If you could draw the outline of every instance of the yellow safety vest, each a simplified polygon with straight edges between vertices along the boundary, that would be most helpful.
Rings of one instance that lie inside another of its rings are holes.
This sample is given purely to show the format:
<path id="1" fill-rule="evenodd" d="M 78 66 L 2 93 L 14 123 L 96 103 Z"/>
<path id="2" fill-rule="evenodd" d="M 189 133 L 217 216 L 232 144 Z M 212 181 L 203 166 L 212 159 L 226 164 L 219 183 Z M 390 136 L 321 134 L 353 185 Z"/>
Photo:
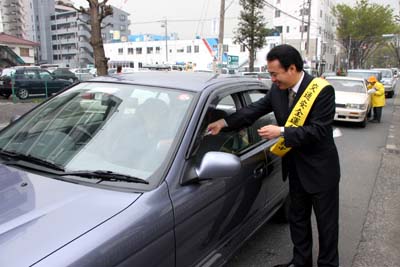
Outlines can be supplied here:
<path id="1" fill-rule="evenodd" d="M 329 84 L 325 79 L 319 78 L 314 78 L 310 84 L 309 84 L 292 110 L 285 124 L 285 127 L 294 127 L 303 126 L 304 123 L 310 111 L 315 100 L 323 88 Z M 280 137 L 277 142 L 270 149 L 271 152 L 276 155 L 282 157 L 289 151 L 290 151 L 291 147 L 286 147 L 284 144 L 284 137 Z"/>

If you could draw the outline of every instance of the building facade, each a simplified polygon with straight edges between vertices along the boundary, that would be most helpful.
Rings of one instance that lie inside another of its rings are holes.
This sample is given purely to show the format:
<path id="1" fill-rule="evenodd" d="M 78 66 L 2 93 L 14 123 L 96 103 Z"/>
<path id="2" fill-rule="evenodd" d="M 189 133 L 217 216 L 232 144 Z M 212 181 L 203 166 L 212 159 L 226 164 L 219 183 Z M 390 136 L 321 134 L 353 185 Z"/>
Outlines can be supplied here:
<path id="1" fill-rule="evenodd" d="M 80 14 L 73 10 L 60 10 L 58 9 L 56 13 L 50 17 L 50 25 L 52 52 L 52 63 L 60 66 L 76 68 L 94 64 L 93 50 L 90 44 L 91 31 L 89 23 L 87 25 L 88 16 L 84 14 Z M 117 8 L 113 7 L 114 14 L 105 18 L 103 22 L 104 27 L 102 31 L 103 42 L 111 41 L 115 39 L 126 39 L 130 32 L 129 27 L 130 22 L 128 18 L 129 14 Z"/>
<path id="2" fill-rule="evenodd" d="M 270 9 L 272 13 L 272 26 L 280 32 L 282 43 L 287 43 L 292 45 L 300 51 L 307 64 L 317 69 L 319 73 L 330 70 L 334 70 L 336 66 L 336 55 L 339 49 L 335 40 L 336 25 L 336 21 L 331 11 L 336 2 L 335 0 L 316 0 L 286 1 L 276 0 Z"/>
<path id="3" fill-rule="evenodd" d="M 0 33 L 0 53 L 1 57 L 0 62 L 2 67 L 12 66 L 19 65 L 33 65 L 35 62 L 35 48 L 40 44 L 33 42 L 4 33 Z"/>
<path id="4" fill-rule="evenodd" d="M 0 0 L 0 31 L 16 37 L 26 39 L 26 34 L 25 25 L 26 27 L 25 18 L 25 11 L 24 0 Z"/>
<path id="5" fill-rule="evenodd" d="M 195 69 L 206 70 L 214 70 L 218 54 L 218 38 L 199 38 L 191 40 L 179 40 L 171 39 L 167 40 L 160 38 L 151 38 L 149 34 L 144 37 L 128 38 L 133 41 L 106 43 L 104 46 L 106 57 L 110 58 L 110 67 L 115 67 L 115 65 L 122 65 L 131 67 L 135 67 L 139 65 L 155 65 L 153 64 L 184 65 L 191 64 Z M 234 44 L 232 38 L 224 38 L 224 53 L 223 58 L 224 66 L 235 68 L 246 65 L 248 61 L 248 51 L 244 49 L 242 45 Z M 281 39 L 278 35 L 277 37 L 267 37 L 266 44 L 263 49 L 258 50 L 256 55 L 255 66 L 265 66 L 265 57 L 269 50 L 280 43 Z M 236 66 L 229 63 L 229 58 L 235 58 L 237 62 Z"/>

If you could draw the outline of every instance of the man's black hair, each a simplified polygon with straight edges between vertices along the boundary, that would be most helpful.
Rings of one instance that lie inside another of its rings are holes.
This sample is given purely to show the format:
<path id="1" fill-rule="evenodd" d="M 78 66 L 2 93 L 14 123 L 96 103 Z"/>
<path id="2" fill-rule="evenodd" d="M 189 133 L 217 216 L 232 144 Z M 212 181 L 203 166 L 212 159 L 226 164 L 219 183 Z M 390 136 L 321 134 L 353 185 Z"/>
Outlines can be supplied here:
<path id="1" fill-rule="evenodd" d="M 284 45 L 278 45 L 271 49 L 267 55 L 267 61 L 269 61 L 278 60 L 283 68 L 287 71 L 290 66 L 290 65 L 294 64 L 298 72 L 302 71 L 304 62 L 298 50 L 291 46 L 286 44 L 282 44 Z"/>

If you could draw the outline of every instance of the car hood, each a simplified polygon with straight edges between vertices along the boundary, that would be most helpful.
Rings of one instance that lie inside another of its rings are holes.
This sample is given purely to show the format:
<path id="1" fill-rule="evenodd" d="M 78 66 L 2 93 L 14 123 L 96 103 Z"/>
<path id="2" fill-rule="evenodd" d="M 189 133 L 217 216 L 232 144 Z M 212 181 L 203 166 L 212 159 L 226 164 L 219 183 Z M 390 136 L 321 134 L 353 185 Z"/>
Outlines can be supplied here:
<path id="1" fill-rule="evenodd" d="M 29 266 L 99 225 L 123 210 L 139 197 L 141 193 L 127 193 L 96 188 L 57 180 L 23 171 L 0 164 L 0 266 Z"/>
<path id="2" fill-rule="evenodd" d="M 363 93 L 358 93 L 346 92 L 336 91 L 335 94 L 335 102 L 338 104 L 345 104 L 349 103 L 358 104 L 363 104 L 367 101 L 368 95 Z"/>

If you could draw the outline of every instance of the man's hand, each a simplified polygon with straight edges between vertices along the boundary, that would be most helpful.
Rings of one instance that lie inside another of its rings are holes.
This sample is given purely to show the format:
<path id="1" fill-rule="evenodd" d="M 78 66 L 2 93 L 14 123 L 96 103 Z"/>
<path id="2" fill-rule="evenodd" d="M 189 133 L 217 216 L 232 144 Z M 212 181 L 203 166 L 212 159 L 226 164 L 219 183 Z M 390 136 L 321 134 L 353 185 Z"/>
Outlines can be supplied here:
<path id="1" fill-rule="evenodd" d="M 259 135 L 264 139 L 272 139 L 280 136 L 280 127 L 275 125 L 266 125 L 257 130 Z"/>
<path id="2" fill-rule="evenodd" d="M 207 128 L 207 131 L 212 135 L 217 135 L 221 130 L 221 129 L 225 127 L 225 123 L 223 119 L 221 119 L 209 124 Z"/>

